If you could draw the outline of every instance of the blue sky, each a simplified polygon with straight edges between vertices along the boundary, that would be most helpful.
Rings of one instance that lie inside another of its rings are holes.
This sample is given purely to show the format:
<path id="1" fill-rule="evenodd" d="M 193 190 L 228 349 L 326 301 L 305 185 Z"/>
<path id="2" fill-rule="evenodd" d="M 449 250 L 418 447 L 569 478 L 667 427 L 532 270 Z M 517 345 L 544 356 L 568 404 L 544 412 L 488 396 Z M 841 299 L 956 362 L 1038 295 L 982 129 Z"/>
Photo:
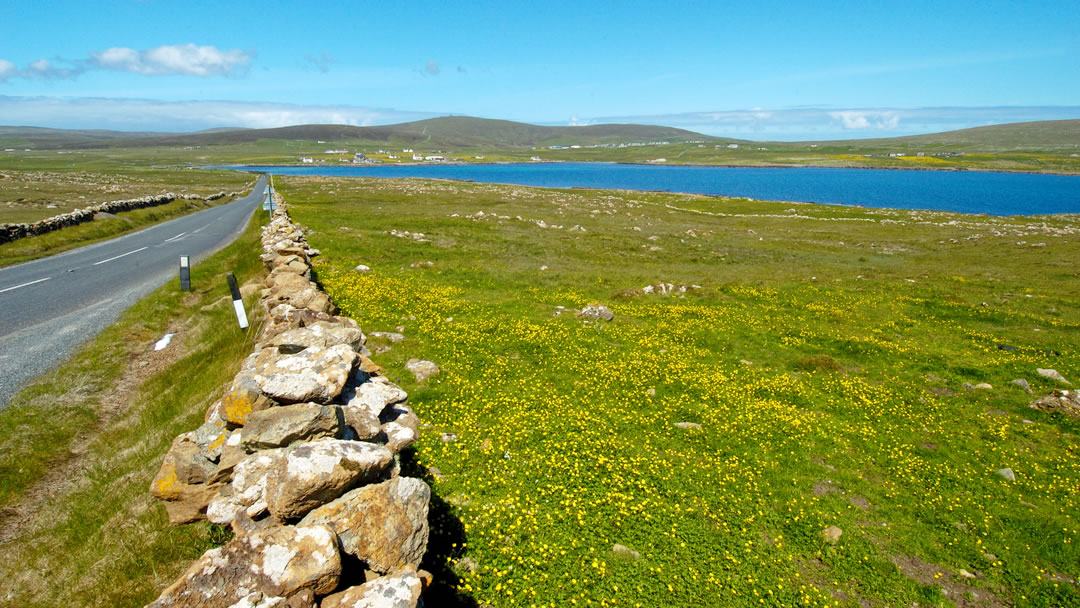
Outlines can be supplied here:
<path id="1" fill-rule="evenodd" d="M 687 2 L 383 2 L 262 3 L 133 1 L 87 2 L 9 0 L 0 7 L 0 124 L 179 131 L 225 126 L 267 127 L 312 122 L 383 124 L 453 113 L 547 124 L 585 124 L 624 121 L 679 126 L 711 134 L 763 139 L 880 137 L 1023 120 L 1080 118 L 1080 2 L 819 2 L 765 3 Z"/>

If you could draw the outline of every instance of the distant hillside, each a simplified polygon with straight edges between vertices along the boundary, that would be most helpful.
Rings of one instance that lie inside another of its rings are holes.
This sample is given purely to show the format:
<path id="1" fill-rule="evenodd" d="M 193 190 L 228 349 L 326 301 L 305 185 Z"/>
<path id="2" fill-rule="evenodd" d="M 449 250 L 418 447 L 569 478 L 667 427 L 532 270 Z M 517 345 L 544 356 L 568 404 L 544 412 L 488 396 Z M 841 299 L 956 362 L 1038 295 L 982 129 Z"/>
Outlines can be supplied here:
<path id="1" fill-rule="evenodd" d="M 39 148 L 46 148 L 80 146 L 107 146 L 112 142 L 165 136 L 170 134 L 158 132 L 132 132 L 101 130 L 70 130 L 33 127 L 11 126 L 0 126 L 0 145 Z"/>
<path id="2" fill-rule="evenodd" d="M 1080 119 L 1067 120 L 1022 122 L 971 128 L 931 134 L 900 137 L 843 141 L 828 143 L 868 147 L 873 146 L 906 145 L 943 145 L 974 149 L 995 150 L 1025 148 L 1048 149 L 1080 146 Z"/>
<path id="3" fill-rule="evenodd" d="M 187 134 L 146 133 L 126 134 L 109 131 L 71 131 L 39 129 L 50 134 L 33 137 L 33 143 L 40 148 L 81 148 L 214 145 L 250 143 L 262 140 L 299 140 L 335 142 L 355 141 L 435 147 L 494 147 L 515 148 L 536 146 L 586 144 L 618 142 L 680 141 L 729 141 L 677 128 L 629 124 L 564 127 L 541 126 L 517 122 L 466 117 L 444 117 L 386 126 L 362 127 L 343 125 L 301 125 L 270 129 L 217 129 Z M 31 141 L 27 128 L 19 127 L 0 127 L 0 142 L 5 140 L 4 129 L 11 129 L 13 134 Z"/>

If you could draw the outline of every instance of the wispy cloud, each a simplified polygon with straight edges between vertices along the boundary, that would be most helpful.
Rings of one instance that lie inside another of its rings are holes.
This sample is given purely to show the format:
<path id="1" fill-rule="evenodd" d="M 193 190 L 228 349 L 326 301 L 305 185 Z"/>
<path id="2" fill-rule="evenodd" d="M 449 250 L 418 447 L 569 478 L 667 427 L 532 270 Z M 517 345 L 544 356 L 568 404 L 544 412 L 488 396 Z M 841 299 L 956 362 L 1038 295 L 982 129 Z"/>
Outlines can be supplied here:
<path id="1" fill-rule="evenodd" d="M 125 72 L 147 76 L 179 75 L 196 77 L 239 76 L 246 72 L 253 57 L 252 53 L 239 50 L 220 50 L 213 46 L 200 46 L 191 43 L 179 45 L 168 45 L 142 50 L 120 47 L 114 47 L 91 53 L 86 58 L 74 59 L 56 58 L 52 59 L 40 58 L 21 67 L 0 58 L 0 84 L 15 78 L 53 80 L 74 78 L 90 70 L 104 70 Z"/>
<path id="2" fill-rule="evenodd" d="M 762 109 L 626 116 L 609 116 L 578 119 L 577 124 L 590 124 L 623 122 L 672 126 L 712 135 L 761 140 L 800 140 L 884 137 L 936 132 L 1002 123 L 1080 118 L 1080 106 L 1006 106 L 1000 107 L 877 108 L 810 108 Z"/>
<path id="3" fill-rule="evenodd" d="M 252 58 L 252 54 L 239 50 L 220 50 L 213 46 L 198 46 L 192 43 L 180 45 L 167 45 L 145 50 L 137 50 L 124 47 L 115 47 L 91 54 L 91 62 L 99 68 L 134 73 L 148 76 L 167 75 L 182 75 L 202 77 L 236 75 L 249 67 Z"/>
<path id="4" fill-rule="evenodd" d="M 302 124 L 344 124 L 358 126 L 389 124 L 435 117 L 440 113 L 402 111 L 390 108 L 373 108 L 357 106 L 310 106 L 286 104 L 215 101 L 166 102 L 135 99 L 25 97 L 0 97 L 0 121 L 7 125 L 36 126 L 79 129 L 92 128 L 181 132 L 223 127 L 269 128 Z"/>
<path id="5" fill-rule="evenodd" d="M 312 65 L 322 73 L 328 73 L 330 65 L 335 62 L 335 58 L 331 55 L 325 52 L 323 52 L 318 55 L 309 55 L 305 56 L 305 60 Z"/>
<path id="6" fill-rule="evenodd" d="M 430 75 L 436 75 L 440 74 L 441 70 L 440 64 L 434 60 L 429 60 L 424 68 L 424 72 Z"/>
<path id="7" fill-rule="evenodd" d="M 0 58 L 0 83 L 6 82 L 7 80 L 15 75 L 17 71 L 16 65 L 9 61 Z"/>

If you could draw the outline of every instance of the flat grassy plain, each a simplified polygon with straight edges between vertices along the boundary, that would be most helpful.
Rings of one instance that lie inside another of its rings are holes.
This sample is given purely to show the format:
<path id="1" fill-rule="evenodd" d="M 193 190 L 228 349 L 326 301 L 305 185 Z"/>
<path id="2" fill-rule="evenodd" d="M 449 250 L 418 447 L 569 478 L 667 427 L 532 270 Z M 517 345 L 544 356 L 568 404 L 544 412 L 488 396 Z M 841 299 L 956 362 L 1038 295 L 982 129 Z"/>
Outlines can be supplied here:
<path id="1" fill-rule="evenodd" d="M 232 171 L 196 171 L 180 168 L 156 168 L 144 160 L 141 166 L 129 166 L 118 160 L 125 155 L 112 156 L 100 153 L 58 157 L 39 153 L 18 155 L 0 154 L 0 223 L 29 223 L 99 203 L 165 193 L 208 195 L 219 192 L 248 191 L 254 184 L 253 176 Z M 17 264 L 110 238 L 179 216 L 232 201 L 232 196 L 213 201 L 179 200 L 164 205 L 118 213 L 111 216 L 44 234 L 0 244 L 0 267 Z"/>
<path id="2" fill-rule="evenodd" d="M 81 161 L 77 167 L 62 166 L 58 163 L 43 163 L 24 158 L 19 164 L 0 155 L 0 223 L 29 223 L 99 203 L 166 193 L 209 195 L 221 191 L 243 190 L 253 182 L 250 176 L 226 171 L 213 172 L 155 169 L 133 170 L 87 169 Z M 39 168 L 16 169 L 19 165 Z"/>
<path id="3" fill-rule="evenodd" d="M 1080 604 L 1080 465 L 1077 420 L 1029 409 L 1028 402 L 1060 386 L 1035 372 L 1051 367 L 1080 382 L 1080 269 L 1076 264 L 1080 216 L 1000 217 L 810 205 L 657 193 L 547 189 L 439 181 L 278 177 L 276 185 L 323 254 L 316 263 L 319 278 L 336 303 L 366 330 L 402 331 L 402 343 L 369 342 L 389 376 L 409 390 L 411 404 L 426 424 L 411 459 L 433 484 L 435 522 L 427 565 L 438 577 L 427 598 L 433 605 L 548 606 L 1009 606 L 1063 606 Z M 403 367 L 414 356 L 440 364 L 443 373 L 418 384 Z M 609 324 L 576 318 L 573 309 L 600 302 L 615 312 Z M 1034 397 L 1011 381 L 1027 379 Z M 1008 466 L 1016 481 L 997 474 Z"/>

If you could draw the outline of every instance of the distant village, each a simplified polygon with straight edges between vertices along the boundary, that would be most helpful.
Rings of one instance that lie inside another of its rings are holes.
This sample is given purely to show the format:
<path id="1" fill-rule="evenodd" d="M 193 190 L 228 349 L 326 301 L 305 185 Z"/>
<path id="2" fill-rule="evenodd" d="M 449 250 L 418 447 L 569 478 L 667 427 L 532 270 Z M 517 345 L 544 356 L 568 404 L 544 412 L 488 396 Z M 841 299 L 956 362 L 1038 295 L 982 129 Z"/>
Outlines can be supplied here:
<path id="1" fill-rule="evenodd" d="M 446 151 L 438 150 L 428 153 L 417 152 L 410 148 L 403 148 L 400 152 L 383 149 L 379 149 L 372 153 L 357 151 L 348 156 L 350 149 L 325 149 L 323 154 L 329 156 L 337 156 L 337 158 L 328 158 L 312 156 L 301 156 L 299 160 L 301 164 L 377 164 L 389 161 L 423 163 L 462 162 L 472 160 L 486 160 L 481 154 L 468 158 L 449 158 Z M 548 150 L 590 149 L 595 148 L 622 148 L 669 145 L 674 143 L 685 144 L 699 144 L 699 147 L 704 147 L 704 141 L 689 141 L 681 142 L 654 141 L 650 142 L 632 142 L 583 145 L 556 145 L 546 146 Z M 532 155 L 529 160 L 540 162 L 543 160 L 540 156 Z M 321 145 L 326 141 L 316 141 Z"/>

